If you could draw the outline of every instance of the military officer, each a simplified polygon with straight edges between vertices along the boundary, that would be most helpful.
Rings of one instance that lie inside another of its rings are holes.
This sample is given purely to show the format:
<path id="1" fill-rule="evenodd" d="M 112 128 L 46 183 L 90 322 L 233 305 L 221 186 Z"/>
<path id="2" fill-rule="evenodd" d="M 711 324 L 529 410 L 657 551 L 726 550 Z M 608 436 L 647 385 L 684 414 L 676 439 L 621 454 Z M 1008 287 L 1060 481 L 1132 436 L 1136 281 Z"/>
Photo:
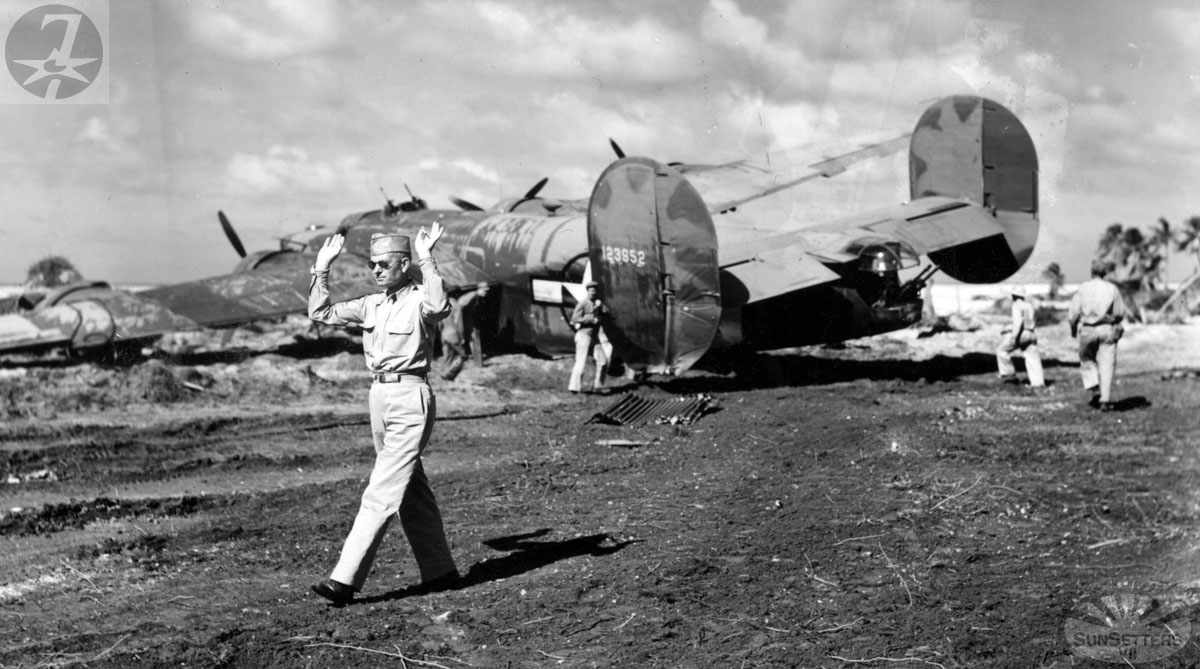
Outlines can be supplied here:
<path id="1" fill-rule="evenodd" d="M 1115 372 L 1117 343 L 1123 334 L 1122 322 L 1128 315 L 1128 311 L 1117 287 L 1105 278 L 1114 268 L 1110 261 L 1094 260 L 1091 267 L 1092 278 L 1081 285 L 1072 299 L 1068 312 L 1068 319 L 1072 337 L 1078 337 L 1081 378 L 1086 391 L 1100 393 L 1092 400 L 1103 412 L 1112 410 L 1111 388 Z"/>
<path id="2" fill-rule="evenodd" d="M 458 586 L 460 579 L 446 539 L 440 512 L 423 468 L 421 455 L 430 438 L 435 420 L 435 397 L 426 380 L 432 356 L 432 328 L 450 312 L 443 282 L 431 253 L 443 230 L 436 221 L 428 232 L 423 227 L 411 242 L 408 236 L 375 234 L 370 241 L 370 268 L 381 291 L 352 300 L 331 305 L 327 282 L 330 267 L 343 250 L 344 235 L 329 237 L 316 256 L 309 296 L 309 316 L 315 321 L 332 325 L 361 327 L 366 364 L 375 378 L 369 393 L 369 409 L 376 459 L 355 520 L 330 578 L 313 586 L 313 591 L 338 605 L 348 602 L 363 586 L 375 555 L 390 522 L 397 516 L 417 561 L 424 591 L 430 591 Z M 422 285 L 414 282 L 408 274 L 414 249 L 423 279 Z"/>

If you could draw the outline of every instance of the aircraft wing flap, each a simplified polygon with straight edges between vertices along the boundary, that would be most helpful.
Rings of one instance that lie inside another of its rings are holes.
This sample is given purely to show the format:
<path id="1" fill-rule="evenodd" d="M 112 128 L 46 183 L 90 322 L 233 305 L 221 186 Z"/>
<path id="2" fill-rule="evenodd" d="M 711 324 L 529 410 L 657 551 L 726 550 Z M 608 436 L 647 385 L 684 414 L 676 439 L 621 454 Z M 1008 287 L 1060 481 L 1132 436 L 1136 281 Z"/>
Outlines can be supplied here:
<path id="1" fill-rule="evenodd" d="M 745 261 L 722 267 L 723 271 L 730 275 L 744 286 L 745 291 L 721 291 L 731 297 L 735 294 L 742 293 L 736 301 L 743 303 L 752 303 L 790 292 L 837 280 L 840 276 L 809 254 L 802 243 L 759 253 Z"/>

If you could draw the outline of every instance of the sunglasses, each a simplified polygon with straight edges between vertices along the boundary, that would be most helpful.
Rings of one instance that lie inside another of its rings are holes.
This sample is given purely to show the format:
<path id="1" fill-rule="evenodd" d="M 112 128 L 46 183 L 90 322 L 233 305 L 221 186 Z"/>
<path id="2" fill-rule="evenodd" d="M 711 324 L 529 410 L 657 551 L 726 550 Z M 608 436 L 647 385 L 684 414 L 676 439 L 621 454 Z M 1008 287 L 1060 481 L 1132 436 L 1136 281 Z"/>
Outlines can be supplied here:
<path id="1" fill-rule="evenodd" d="M 398 260 L 383 260 L 381 261 L 368 261 L 367 265 L 369 269 L 373 270 L 377 268 L 387 271 L 394 266 L 396 266 L 401 262 Z"/>

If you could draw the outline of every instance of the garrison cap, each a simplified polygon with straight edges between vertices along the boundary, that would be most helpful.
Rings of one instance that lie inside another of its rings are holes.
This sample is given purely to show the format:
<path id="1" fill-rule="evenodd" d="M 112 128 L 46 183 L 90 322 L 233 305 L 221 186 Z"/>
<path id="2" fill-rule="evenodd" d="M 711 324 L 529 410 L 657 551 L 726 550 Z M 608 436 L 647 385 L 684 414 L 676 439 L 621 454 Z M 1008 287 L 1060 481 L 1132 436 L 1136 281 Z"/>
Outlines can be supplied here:
<path id="1" fill-rule="evenodd" d="M 599 288 L 599 284 L 594 281 L 590 281 L 586 284 L 585 288 Z"/>
<path id="2" fill-rule="evenodd" d="M 1024 285 L 1018 284 L 1012 284 L 1010 291 L 1010 295 L 1024 298 L 1026 295 L 1026 289 Z"/>
<path id="3" fill-rule="evenodd" d="M 373 256 L 391 253 L 401 253 L 411 255 L 411 246 L 409 237 L 404 235 L 376 233 L 372 235 L 370 242 L 370 254 Z"/>

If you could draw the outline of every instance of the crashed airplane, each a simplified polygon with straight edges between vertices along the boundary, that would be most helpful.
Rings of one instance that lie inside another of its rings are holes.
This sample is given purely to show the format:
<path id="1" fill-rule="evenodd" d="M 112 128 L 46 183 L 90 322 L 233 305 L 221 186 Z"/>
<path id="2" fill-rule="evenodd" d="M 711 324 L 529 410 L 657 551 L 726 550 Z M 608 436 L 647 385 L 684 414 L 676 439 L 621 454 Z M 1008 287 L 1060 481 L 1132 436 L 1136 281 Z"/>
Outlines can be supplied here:
<path id="1" fill-rule="evenodd" d="M 613 314 L 604 329 L 616 353 L 632 368 L 650 373 L 682 374 L 708 352 L 757 351 L 845 340 L 903 328 L 921 319 L 921 289 L 934 270 L 969 284 L 1005 281 L 1029 259 L 1038 235 L 1038 164 L 1033 141 L 1017 117 L 998 103 L 975 96 L 953 96 L 934 103 L 921 116 L 910 134 L 783 172 L 744 161 L 720 165 L 664 164 L 642 157 L 621 157 L 603 172 L 588 199 L 563 202 L 537 197 L 544 180 L 524 196 L 486 209 L 457 199 L 458 210 L 429 210 L 420 199 L 346 217 L 335 230 L 346 235 L 346 249 L 329 276 L 333 300 L 345 300 L 377 290 L 366 265 L 370 235 L 379 232 L 410 234 L 437 221 L 446 230 L 434 253 L 448 286 L 468 289 L 484 281 L 493 287 L 481 317 L 487 340 L 515 344 L 549 355 L 573 350 L 569 315 L 587 274 L 599 283 Z M 0 353 L 54 347 L 80 352 L 142 341 L 168 332 L 206 327 L 228 327 L 305 311 L 314 253 L 333 232 L 317 229 L 286 238 L 279 249 L 247 254 L 232 274 L 130 293 L 97 282 L 54 290 L 31 308 L 0 316 Z M 725 218 L 741 204 L 816 178 L 833 176 L 862 161 L 908 148 L 911 201 L 808 227 L 771 233 L 735 234 L 718 244 Z M 920 265 L 922 255 L 931 263 L 912 279 L 901 283 L 899 271 Z M 224 216 L 221 222 L 235 247 L 241 247 Z"/>

